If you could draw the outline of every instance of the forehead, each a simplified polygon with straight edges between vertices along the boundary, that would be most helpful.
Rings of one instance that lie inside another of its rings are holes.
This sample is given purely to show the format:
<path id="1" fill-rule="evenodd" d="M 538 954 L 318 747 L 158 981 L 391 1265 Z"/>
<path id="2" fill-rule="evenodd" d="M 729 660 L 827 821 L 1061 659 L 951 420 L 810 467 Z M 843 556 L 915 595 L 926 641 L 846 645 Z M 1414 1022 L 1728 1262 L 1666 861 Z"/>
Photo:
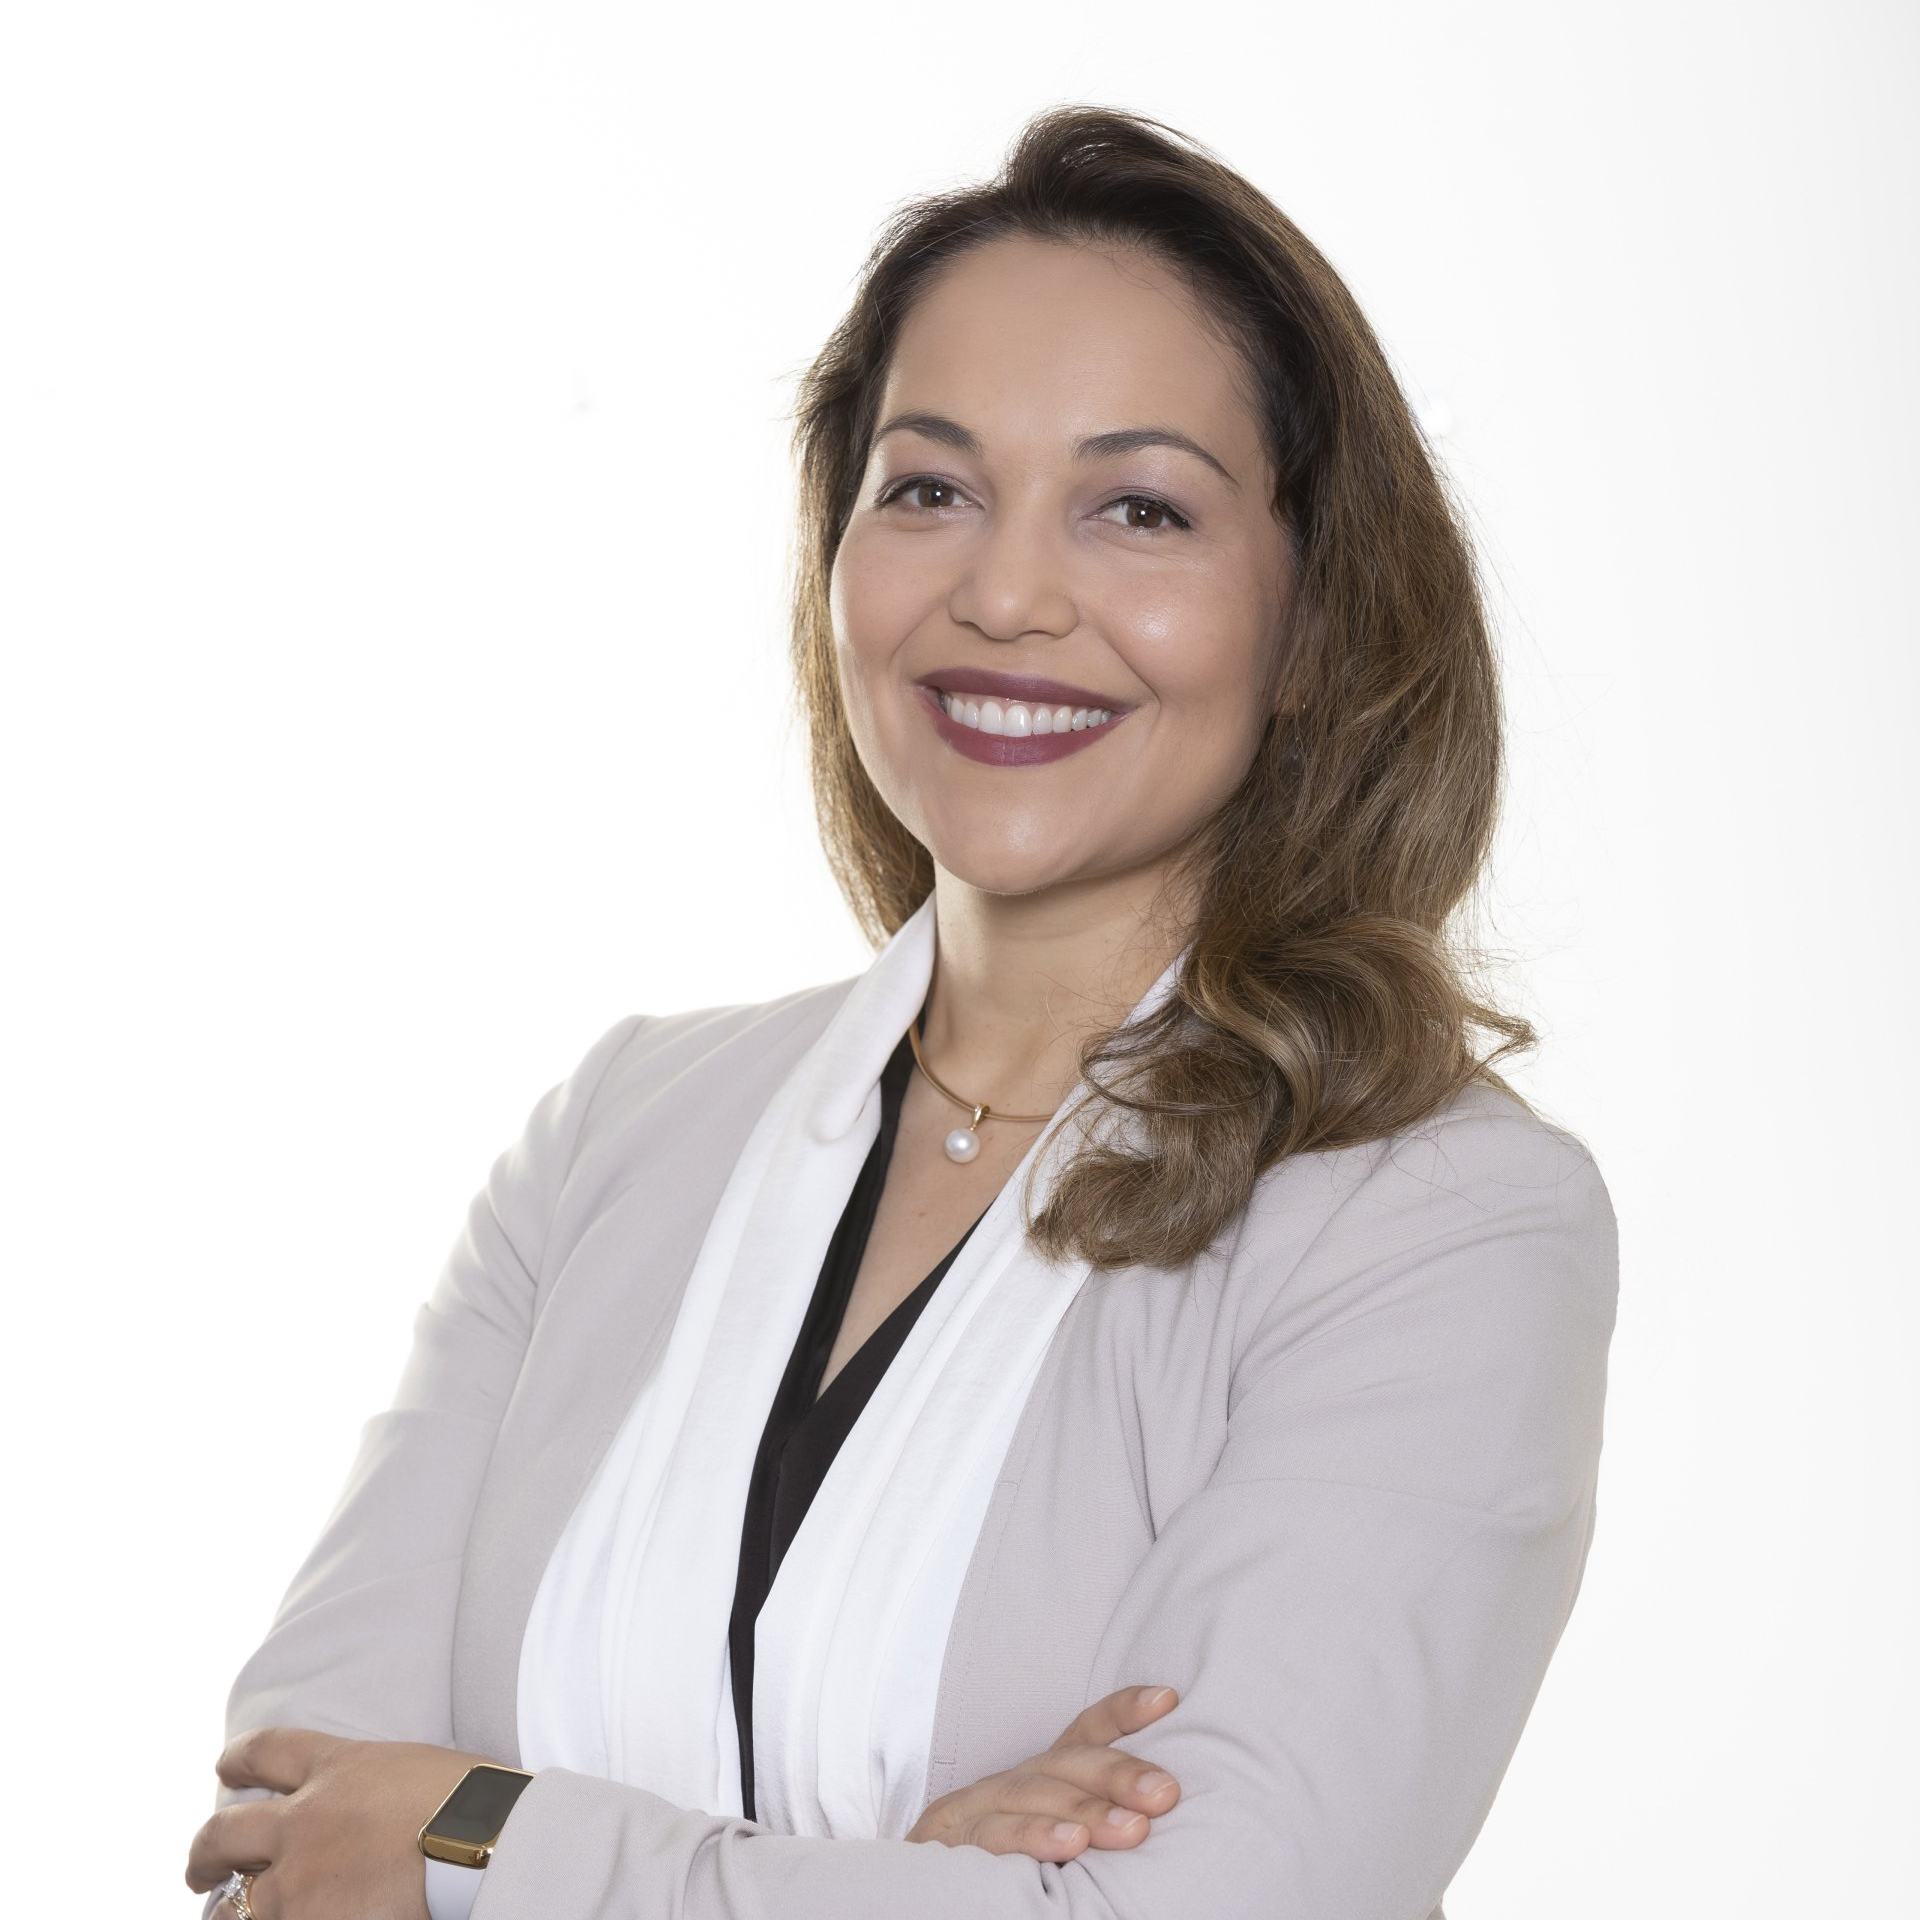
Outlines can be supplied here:
<path id="1" fill-rule="evenodd" d="M 1260 441 L 1240 355 L 1209 322 L 1174 270 L 1140 250 L 1039 241 L 1023 237 L 992 241 L 947 264 L 917 299 L 899 335 L 883 394 L 881 417 L 906 408 L 947 413 L 980 433 L 987 452 L 1038 452 L 1102 430 L 1147 425 L 1176 428 L 1218 450 L 1229 466 L 1258 459 Z"/>

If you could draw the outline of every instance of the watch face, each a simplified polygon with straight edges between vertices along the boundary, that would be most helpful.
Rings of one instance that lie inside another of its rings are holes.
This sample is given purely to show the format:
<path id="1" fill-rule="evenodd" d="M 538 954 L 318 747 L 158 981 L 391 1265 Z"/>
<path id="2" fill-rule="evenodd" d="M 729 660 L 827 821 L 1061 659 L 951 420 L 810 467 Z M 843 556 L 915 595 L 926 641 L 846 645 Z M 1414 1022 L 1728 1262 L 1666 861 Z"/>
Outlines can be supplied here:
<path id="1" fill-rule="evenodd" d="M 498 1837 L 513 1806 L 531 1778 L 523 1773 L 487 1766 L 476 1766 L 464 1777 L 430 1825 L 432 1833 L 450 1840 L 486 1846 Z"/>

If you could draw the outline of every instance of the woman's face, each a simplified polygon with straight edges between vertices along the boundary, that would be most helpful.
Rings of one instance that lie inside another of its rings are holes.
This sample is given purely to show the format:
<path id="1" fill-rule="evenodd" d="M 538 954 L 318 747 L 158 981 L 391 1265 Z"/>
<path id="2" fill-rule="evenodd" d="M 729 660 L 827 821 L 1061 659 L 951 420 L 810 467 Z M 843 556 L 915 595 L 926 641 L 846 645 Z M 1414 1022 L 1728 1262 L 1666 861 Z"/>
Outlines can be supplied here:
<path id="1" fill-rule="evenodd" d="M 1205 822 L 1244 776 L 1275 700 L 1279 625 L 1293 581 L 1285 530 L 1270 507 L 1275 487 L 1238 356 L 1204 322 L 1180 279 L 1148 255 L 1019 239 L 997 240 L 958 258 L 920 296 L 898 338 L 859 495 L 831 573 L 831 602 L 839 676 L 858 753 L 885 802 L 947 872 L 990 893 L 1015 894 L 1155 867 Z"/>

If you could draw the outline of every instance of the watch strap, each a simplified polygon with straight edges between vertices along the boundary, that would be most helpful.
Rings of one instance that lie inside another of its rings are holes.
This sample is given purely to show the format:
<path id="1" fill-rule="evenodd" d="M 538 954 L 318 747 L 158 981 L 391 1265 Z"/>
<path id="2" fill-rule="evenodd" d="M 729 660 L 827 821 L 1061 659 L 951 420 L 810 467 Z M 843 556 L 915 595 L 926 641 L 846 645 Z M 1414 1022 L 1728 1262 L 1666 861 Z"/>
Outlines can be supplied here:
<path id="1" fill-rule="evenodd" d="M 467 1867 L 427 1857 L 424 1861 L 426 1900 L 430 1920 L 468 1920 L 484 1880 L 484 1869 Z"/>

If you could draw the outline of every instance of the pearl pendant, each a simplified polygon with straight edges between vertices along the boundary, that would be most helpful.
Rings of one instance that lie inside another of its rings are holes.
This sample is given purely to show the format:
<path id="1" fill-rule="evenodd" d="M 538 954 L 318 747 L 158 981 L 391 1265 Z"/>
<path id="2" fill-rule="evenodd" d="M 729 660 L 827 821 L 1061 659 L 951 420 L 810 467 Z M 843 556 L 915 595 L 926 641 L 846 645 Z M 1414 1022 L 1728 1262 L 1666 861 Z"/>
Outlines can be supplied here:
<path id="1" fill-rule="evenodd" d="M 980 1149 L 979 1137 L 971 1128 L 961 1127 L 948 1132 L 944 1141 L 944 1151 L 951 1161 L 964 1164 L 976 1159 Z"/>

